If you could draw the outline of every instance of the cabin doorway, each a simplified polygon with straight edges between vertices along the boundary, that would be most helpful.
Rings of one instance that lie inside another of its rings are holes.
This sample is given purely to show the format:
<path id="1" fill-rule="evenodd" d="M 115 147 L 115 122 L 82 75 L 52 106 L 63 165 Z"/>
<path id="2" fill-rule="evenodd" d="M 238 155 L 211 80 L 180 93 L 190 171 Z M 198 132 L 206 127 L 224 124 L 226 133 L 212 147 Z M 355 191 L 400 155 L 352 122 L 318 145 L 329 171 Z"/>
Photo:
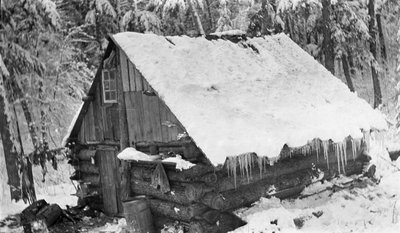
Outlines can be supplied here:
<path id="1" fill-rule="evenodd" d="M 122 205 L 121 201 L 119 197 L 120 189 L 120 185 L 119 162 L 116 155 L 117 151 L 116 147 L 102 147 L 97 149 L 96 156 L 98 161 L 100 174 L 100 181 L 102 193 L 103 207 L 106 214 L 110 216 L 114 216 L 122 212 Z"/>

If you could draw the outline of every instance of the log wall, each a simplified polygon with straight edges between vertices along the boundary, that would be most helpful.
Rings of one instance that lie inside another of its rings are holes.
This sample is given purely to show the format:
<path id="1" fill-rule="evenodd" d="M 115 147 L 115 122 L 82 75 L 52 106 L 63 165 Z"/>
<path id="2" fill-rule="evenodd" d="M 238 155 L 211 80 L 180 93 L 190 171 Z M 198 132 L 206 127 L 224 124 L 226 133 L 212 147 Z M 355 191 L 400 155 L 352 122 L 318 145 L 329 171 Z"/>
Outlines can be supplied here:
<path id="1" fill-rule="evenodd" d="M 306 186 L 318 179 L 330 179 L 339 174 L 343 174 L 342 159 L 339 164 L 333 146 L 326 157 L 312 153 L 306 156 L 300 154 L 296 154 L 276 162 L 273 166 L 267 165 L 260 167 L 256 161 L 252 167 L 252 172 L 251 176 L 241 175 L 238 166 L 236 177 L 228 173 L 226 167 L 215 169 L 210 166 L 200 164 L 188 170 L 176 171 L 174 167 L 165 163 L 163 167 L 168 178 L 170 191 L 165 192 L 159 187 L 155 187 L 151 185 L 154 174 L 157 166 L 157 162 L 130 162 L 130 178 L 131 196 L 138 195 L 146 195 L 149 199 L 150 206 L 153 214 L 158 218 L 182 221 L 188 223 L 189 231 L 206 232 L 225 232 L 235 229 L 229 226 L 238 227 L 238 219 L 231 215 L 231 211 L 250 205 L 261 197 L 275 196 L 279 198 L 296 197 Z M 347 156 L 347 160 L 344 165 L 345 175 L 362 173 L 363 161 L 361 151 L 356 151 L 357 156 Z M 353 149 L 350 145 L 346 151 L 351 154 Z M 317 170 L 323 171 L 323 176 Z"/>
<path id="2" fill-rule="evenodd" d="M 122 213 L 122 205 L 120 197 L 121 188 L 120 187 L 120 181 L 121 177 L 119 172 L 121 165 L 116 156 L 119 147 L 112 147 L 102 145 L 104 146 L 94 146 L 81 149 L 78 153 L 73 154 L 69 163 L 74 167 L 75 171 L 69 179 L 79 181 L 79 189 L 77 194 L 81 201 L 93 208 L 100 210 L 111 216 Z"/>

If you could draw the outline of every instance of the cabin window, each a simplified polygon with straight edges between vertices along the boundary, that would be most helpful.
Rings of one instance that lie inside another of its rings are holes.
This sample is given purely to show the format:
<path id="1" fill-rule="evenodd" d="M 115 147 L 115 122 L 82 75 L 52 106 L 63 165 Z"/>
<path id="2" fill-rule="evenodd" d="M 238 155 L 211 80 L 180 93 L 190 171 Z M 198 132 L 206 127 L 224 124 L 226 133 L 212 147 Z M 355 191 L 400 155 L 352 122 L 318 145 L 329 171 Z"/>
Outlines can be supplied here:
<path id="1" fill-rule="evenodd" d="M 110 69 L 106 70 L 103 70 L 102 74 L 103 88 L 103 99 L 104 103 L 116 103 L 117 101 L 117 97 L 116 78 L 116 70 L 114 69 Z"/>

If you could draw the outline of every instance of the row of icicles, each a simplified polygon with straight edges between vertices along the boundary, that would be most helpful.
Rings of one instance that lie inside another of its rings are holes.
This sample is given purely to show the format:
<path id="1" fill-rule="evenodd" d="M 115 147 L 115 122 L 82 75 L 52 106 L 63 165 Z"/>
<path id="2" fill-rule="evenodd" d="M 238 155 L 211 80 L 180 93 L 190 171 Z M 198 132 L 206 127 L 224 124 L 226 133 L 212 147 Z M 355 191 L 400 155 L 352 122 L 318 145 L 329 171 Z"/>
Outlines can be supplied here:
<path id="1" fill-rule="evenodd" d="M 334 152 L 336 159 L 339 173 L 346 174 L 345 168 L 347 164 L 348 152 L 348 146 L 351 146 L 351 155 L 353 159 L 356 159 L 357 155 L 363 150 L 367 152 L 369 148 L 371 137 L 370 132 L 364 132 L 363 138 L 355 139 L 348 137 L 341 142 L 334 143 L 330 140 L 326 140 L 314 139 L 308 142 L 305 146 L 296 148 L 290 148 L 286 146 L 283 148 L 281 153 L 278 158 L 292 157 L 294 155 L 302 155 L 307 156 L 316 153 L 317 157 L 317 161 L 323 157 L 327 163 L 328 170 L 329 168 L 329 152 Z M 258 165 L 260 176 L 261 178 L 263 171 L 267 170 L 267 166 L 272 166 L 274 162 L 265 157 L 260 157 L 253 153 L 246 153 L 236 156 L 228 157 L 225 164 L 228 174 L 234 177 L 235 187 L 236 185 L 236 177 L 238 173 L 242 176 L 246 176 L 249 181 L 253 174 L 254 165 Z M 383 141 L 384 136 L 374 136 L 372 140 L 379 140 Z M 376 132 L 375 135 L 383 135 L 382 133 Z"/>

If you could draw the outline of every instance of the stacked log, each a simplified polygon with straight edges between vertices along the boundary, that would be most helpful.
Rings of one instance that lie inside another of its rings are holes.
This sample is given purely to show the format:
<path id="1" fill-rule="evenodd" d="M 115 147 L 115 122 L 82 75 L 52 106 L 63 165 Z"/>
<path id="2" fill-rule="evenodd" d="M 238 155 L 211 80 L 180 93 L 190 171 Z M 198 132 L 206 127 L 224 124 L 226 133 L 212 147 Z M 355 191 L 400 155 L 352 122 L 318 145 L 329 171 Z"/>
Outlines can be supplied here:
<path id="1" fill-rule="evenodd" d="M 78 181 L 79 187 L 76 194 L 79 198 L 79 203 L 89 205 L 92 209 L 102 210 L 103 206 L 102 203 L 100 177 L 98 164 L 96 164 L 96 148 L 91 149 L 83 146 L 80 150 L 73 153 L 70 159 L 69 163 L 73 166 L 75 171 L 69 179 Z"/>
<path id="2" fill-rule="evenodd" d="M 210 166 L 199 164 L 187 170 L 179 171 L 175 170 L 175 165 L 166 164 L 163 166 L 170 182 L 170 191 L 165 193 L 160 188 L 156 188 L 151 185 L 152 175 L 156 168 L 156 163 L 144 162 L 131 162 L 131 195 L 146 195 L 149 199 L 150 208 L 156 219 L 162 219 L 167 222 L 179 221 L 187 223 L 188 228 L 193 223 L 208 223 L 202 226 L 205 230 L 209 228 L 204 226 L 212 227 L 219 219 L 223 220 L 221 216 L 229 214 L 212 208 L 212 200 L 208 200 L 205 196 L 215 192 L 217 184 L 217 175 L 214 168 Z M 237 221 L 237 218 L 224 218 L 224 222 L 223 226 L 235 226 L 234 220 Z M 227 227 L 226 231 L 235 229 Z"/>
<path id="3" fill-rule="evenodd" d="M 256 162 L 251 166 L 252 174 L 243 176 L 240 172 L 238 166 L 236 177 L 229 173 L 226 167 L 217 169 L 209 165 L 198 164 L 190 169 L 182 171 L 176 171 L 174 164 L 162 164 L 169 181 L 169 192 L 164 192 L 158 187 L 150 186 L 157 162 L 130 162 L 130 176 L 131 195 L 146 195 L 149 199 L 150 207 L 153 214 L 157 218 L 172 222 L 176 220 L 187 223 L 189 232 L 224 232 L 232 230 L 238 227 L 237 223 L 244 224 L 231 215 L 231 211 L 251 204 L 263 197 L 275 196 L 279 198 L 293 197 L 300 194 L 303 189 L 317 179 L 329 179 L 337 175 L 344 170 L 346 175 L 362 172 L 363 162 L 359 151 L 357 160 L 350 156 L 346 161 L 340 161 L 332 149 L 326 158 L 315 153 L 307 155 L 295 154 L 276 162 L 273 166 L 267 165 L 261 165 Z M 347 147 L 348 154 L 352 153 L 353 148 Z"/>
<path id="4" fill-rule="evenodd" d="M 240 165 L 228 171 L 227 166 L 216 168 L 206 163 L 200 162 L 190 169 L 181 171 L 175 170 L 175 163 L 162 163 L 154 161 L 133 161 L 126 164 L 120 172 L 128 175 L 127 196 L 146 195 L 149 199 L 149 205 L 154 217 L 165 222 L 173 222 L 177 220 L 186 223 L 189 232 L 224 232 L 232 230 L 244 223 L 231 214 L 232 210 L 250 205 L 261 197 L 275 196 L 279 198 L 293 197 L 299 194 L 305 187 L 313 182 L 323 171 L 323 179 L 329 179 L 343 172 L 347 175 L 361 172 L 366 159 L 358 154 L 357 160 L 350 156 L 346 161 L 339 160 L 332 148 L 326 157 L 313 153 L 306 156 L 300 153 L 284 157 L 273 165 L 253 163 L 249 172 L 244 173 L 240 171 Z M 88 204 L 96 204 L 98 208 L 102 208 L 101 188 L 99 170 L 95 156 L 95 150 L 83 148 L 71 158 L 71 163 L 75 169 L 75 173 L 71 178 L 79 181 L 81 188 L 80 196 L 88 200 Z M 192 148 L 175 147 L 186 150 L 186 156 Z M 346 153 L 351 154 L 353 149 L 348 145 Z M 157 148 L 159 153 L 163 149 L 161 146 Z M 154 150 L 149 145 L 148 149 Z M 231 171 L 236 171 L 235 176 Z"/>

